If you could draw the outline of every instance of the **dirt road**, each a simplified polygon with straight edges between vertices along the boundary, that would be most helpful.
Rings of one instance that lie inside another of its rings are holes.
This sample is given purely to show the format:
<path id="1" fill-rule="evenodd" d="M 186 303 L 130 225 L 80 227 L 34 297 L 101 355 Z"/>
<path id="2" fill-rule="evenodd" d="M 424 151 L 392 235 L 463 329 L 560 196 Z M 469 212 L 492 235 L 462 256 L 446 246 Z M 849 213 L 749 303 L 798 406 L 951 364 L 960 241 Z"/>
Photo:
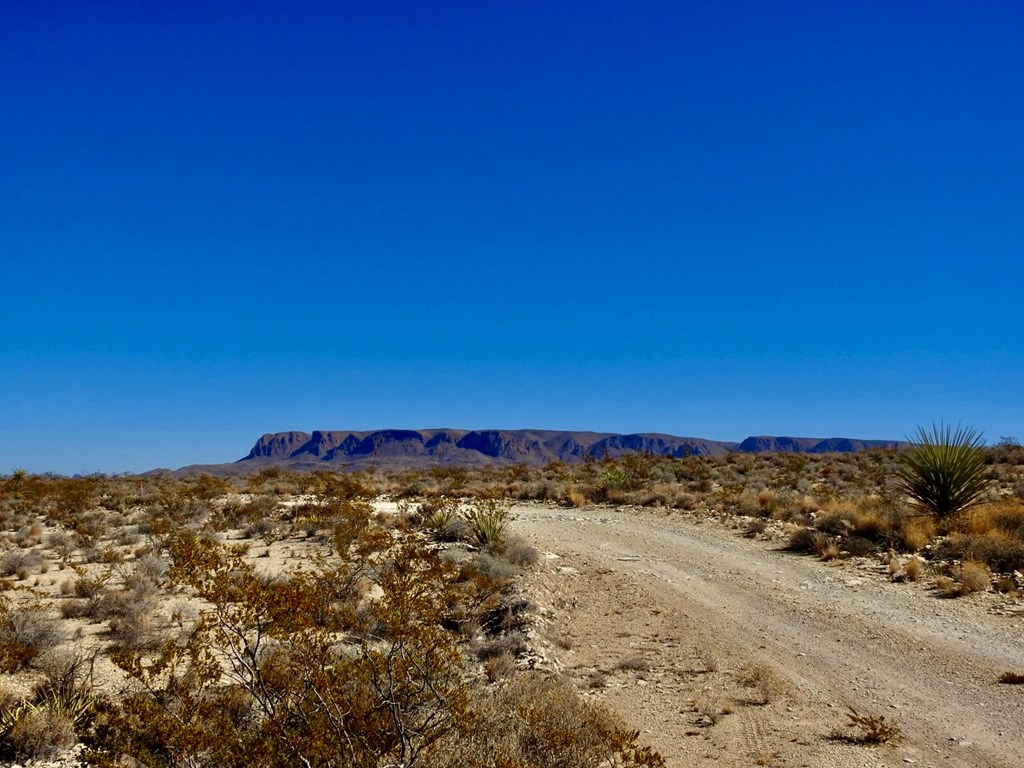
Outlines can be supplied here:
<path id="1" fill-rule="evenodd" d="M 687 515 L 596 508 L 568 509 L 518 506 L 513 530 L 547 555 L 530 579 L 545 619 L 540 638 L 589 694 L 615 708 L 676 767 L 712 763 L 725 766 L 950 766 L 1006 768 L 1024 767 L 1024 687 L 998 684 L 998 675 L 1009 670 L 1024 673 L 1024 605 L 992 593 L 953 600 L 940 599 L 926 585 L 891 583 L 883 566 L 872 563 L 827 563 L 782 551 L 780 543 L 746 538 L 737 531 Z M 835 733 L 859 734 L 847 726 L 846 706 L 899 723 L 904 737 L 897 743 L 874 747 L 835 739 Z M 785 691 L 773 689 L 772 678 L 785 682 Z"/>

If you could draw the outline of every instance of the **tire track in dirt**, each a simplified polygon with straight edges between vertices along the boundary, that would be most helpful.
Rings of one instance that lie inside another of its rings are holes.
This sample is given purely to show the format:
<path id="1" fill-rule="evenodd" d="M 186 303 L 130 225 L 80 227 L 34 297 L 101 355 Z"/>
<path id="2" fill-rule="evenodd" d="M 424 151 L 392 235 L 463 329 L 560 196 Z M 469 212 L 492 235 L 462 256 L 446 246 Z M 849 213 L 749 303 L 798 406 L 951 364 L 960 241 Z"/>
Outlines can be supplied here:
<path id="1" fill-rule="evenodd" d="M 517 531 L 576 567 L 582 575 L 566 585 L 590 611 L 583 621 L 575 620 L 579 646 L 598 646 L 584 656 L 600 661 L 602 637 L 610 655 L 623 652 L 606 638 L 638 632 L 641 609 L 676 619 L 661 630 L 723 658 L 727 670 L 751 660 L 769 664 L 791 683 L 786 704 L 756 709 L 743 708 L 703 731 L 699 748 L 680 747 L 678 741 L 694 728 L 681 714 L 679 689 L 666 688 L 662 705 L 643 699 L 648 711 L 623 711 L 639 727 L 654 722 L 674 759 L 717 759 L 719 764 L 751 765 L 754 752 L 810 759 L 809 765 L 904 765 L 909 761 L 929 765 L 1012 768 L 1024 765 L 1024 691 L 994 682 L 1002 671 L 1024 668 L 1021 617 L 994 616 L 985 611 L 995 596 L 940 601 L 917 585 L 894 585 L 876 574 L 778 551 L 778 544 L 747 539 L 721 527 L 645 513 L 524 507 L 518 510 Z M 871 750 L 827 740 L 828 732 L 844 724 L 847 705 L 899 721 L 907 738 L 898 747 Z M 627 710 L 641 701 L 627 685 L 602 694 L 615 707 Z M 656 642 L 646 644 L 661 666 L 671 667 L 678 650 L 659 653 Z M 599 616 L 596 609 L 618 599 L 622 607 Z M 689 689 L 699 691 L 704 681 L 686 678 Z M 731 748 L 739 754 L 733 763 L 726 754 Z"/>

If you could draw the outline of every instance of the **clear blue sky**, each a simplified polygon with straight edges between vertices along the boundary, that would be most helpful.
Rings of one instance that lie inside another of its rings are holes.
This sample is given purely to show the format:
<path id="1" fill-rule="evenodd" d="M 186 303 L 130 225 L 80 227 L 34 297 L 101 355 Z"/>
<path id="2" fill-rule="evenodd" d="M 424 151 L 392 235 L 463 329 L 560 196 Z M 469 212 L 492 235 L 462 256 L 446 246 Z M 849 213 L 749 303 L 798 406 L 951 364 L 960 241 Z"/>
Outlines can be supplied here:
<path id="1" fill-rule="evenodd" d="M 988 440 L 1024 435 L 1024 8 L 1018 2 L 575 2 L 190 2 L 100 3 L 12 0 L 0 6 L 0 268 L 0 471 L 117 472 L 237 459 L 264 431 L 452 427 L 649 431 L 738 440 L 750 434 L 900 438 L 938 419 L 982 428 Z"/>

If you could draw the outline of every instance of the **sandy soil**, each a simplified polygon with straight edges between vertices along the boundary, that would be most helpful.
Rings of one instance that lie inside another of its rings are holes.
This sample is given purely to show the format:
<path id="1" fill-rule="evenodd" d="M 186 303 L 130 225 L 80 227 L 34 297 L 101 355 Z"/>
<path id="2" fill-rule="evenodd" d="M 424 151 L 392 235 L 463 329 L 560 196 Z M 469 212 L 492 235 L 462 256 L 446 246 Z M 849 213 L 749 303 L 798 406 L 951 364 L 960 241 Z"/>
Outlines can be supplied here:
<path id="1" fill-rule="evenodd" d="M 926 584 L 893 584 L 883 566 L 872 561 L 828 563 L 783 551 L 780 542 L 745 538 L 737 531 L 689 516 L 600 508 L 564 509 L 520 505 L 513 531 L 545 553 L 544 562 L 528 576 L 543 617 L 538 639 L 588 694 L 612 706 L 666 757 L 669 765 L 882 766 L 904 765 L 1015 768 L 1024 765 L 1024 687 L 997 683 L 1004 671 L 1024 672 L 1024 605 L 993 593 L 941 600 Z M 895 744 L 871 747 L 835 739 L 835 733 L 854 735 L 846 715 L 846 706 L 899 723 L 904 736 Z M 785 691 L 762 695 L 738 680 L 750 664 L 769 668 L 785 683 Z"/>

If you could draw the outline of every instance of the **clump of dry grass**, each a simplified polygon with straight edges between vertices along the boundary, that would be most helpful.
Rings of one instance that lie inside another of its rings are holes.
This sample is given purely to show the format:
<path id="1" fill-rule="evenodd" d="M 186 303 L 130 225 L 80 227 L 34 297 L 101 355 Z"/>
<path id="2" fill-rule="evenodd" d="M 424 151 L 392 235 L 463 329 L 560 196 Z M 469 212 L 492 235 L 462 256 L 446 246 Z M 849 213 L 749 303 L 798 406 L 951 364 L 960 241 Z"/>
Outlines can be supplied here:
<path id="1" fill-rule="evenodd" d="M 966 561 L 953 573 L 953 577 L 944 574 L 937 577 L 935 581 L 935 587 L 943 597 L 955 598 L 978 592 L 987 591 L 991 585 L 991 574 L 986 564 L 975 561 Z"/>
<path id="2" fill-rule="evenodd" d="M 617 663 L 616 668 L 620 671 L 648 672 L 652 667 L 651 661 L 643 656 L 634 655 L 622 659 Z"/>
<path id="3" fill-rule="evenodd" d="M 485 675 L 490 682 L 496 682 L 507 678 L 514 674 L 515 670 L 515 658 L 508 650 L 497 655 L 487 658 L 484 663 Z"/>
<path id="4" fill-rule="evenodd" d="M 919 557 L 911 557 L 903 566 L 905 576 L 908 581 L 915 582 L 919 580 L 924 568 L 924 563 Z"/>
<path id="5" fill-rule="evenodd" d="M 951 559 L 974 560 L 984 563 L 996 571 L 1007 572 L 1024 569 L 1024 503 L 1013 499 L 974 508 L 960 515 L 952 524 L 953 529 L 943 547 L 943 555 Z"/>
<path id="6" fill-rule="evenodd" d="M 691 701 L 691 709 L 697 716 L 697 725 L 707 727 L 715 725 L 723 714 L 731 713 L 731 707 L 724 706 L 718 695 L 709 688 L 705 688 L 698 696 Z M 728 708 L 729 712 L 724 711 Z"/>
<path id="7" fill-rule="evenodd" d="M 934 537 L 936 528 L 934 519 L 930 517 L 914 517 L 907 521 L 903 527 L 900 536 L 903 549 L 908 552 L 918 552 L 930 543 Z"/>
<path id="8" fill-rule="evenodd" d="M 1024 674 L 1008 671 L 1000 675 L 998 681 L 1003 684 L 1014 685 L 1024 685 Z"/>
<path id="9" fill-rule="evenodd" d="M 962 564 L 960 571 L 960 583 L 965 593 L 981 592 L 987 591 L 991 583 L 991 574 L 988 567 L 983 563 L 975 561 L 967 561 Z"/>
<path id="10" fill-rule="evenodd" d="M 767 704 L 786 692 L 787 686 L 784 680 L 769 666 L 761 663 L 748 663 L 735 672 L 734 677 L 738 683 L 755 691 L 758 697 L 754 702 L 763 705 Z"/>
<path id="11" fill-rule="evenodd" d="M 572 485 L 567 488 L 565 495 L 565 502 L 571 507 L 578 508 L 586 504 L 588 500 L 586 495 L 581 491 L 579 487 L 575 485 Z"/>
<path id="12" fill-rule="evenodd" d="M 832 732 L 832 738 L 837 740 L 869 745 L 879 745 L 898 741 L 902 735 L 901 728 L 895 723 L 886 721 L 886 717 L 882 715 L 862 714 L 849 705 L 847 711 L 848 722 L 846 727 L 856 729 L 854 734 L 838 731 Z"/>
<path id="13" fill-rule="evenodd" d="M 801 526 L 791 531 L 787 549 L 794 551 L 812 554 L 825 561 L 838 559 L 842 553 L 839 541 L 823 532 L 807 526 Z"/>

